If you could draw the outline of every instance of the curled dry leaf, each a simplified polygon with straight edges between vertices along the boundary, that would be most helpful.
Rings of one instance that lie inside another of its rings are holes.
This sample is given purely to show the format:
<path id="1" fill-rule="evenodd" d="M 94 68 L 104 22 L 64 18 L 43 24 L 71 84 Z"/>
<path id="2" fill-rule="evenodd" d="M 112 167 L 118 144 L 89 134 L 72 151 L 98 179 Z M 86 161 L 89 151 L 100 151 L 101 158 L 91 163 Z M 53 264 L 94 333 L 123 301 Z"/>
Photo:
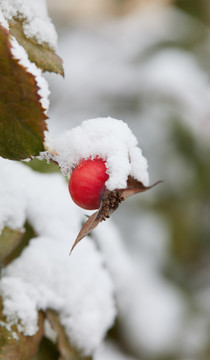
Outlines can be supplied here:
<path id="1" fill-rule="evenodd" d="M 50 323 L 54 331 L 56 332 L 57 336 L 57 345 L 60 352 L 60 356 L 59 360 L 92 360 L 92 357 L 85 357 L 80 353 L 79 349 L 76 349 L 70 342 L 66 335 L 64 327 L 62 326 L 60 322 L 59 315 L 54 311 L 50 309 L 49 308 L 46 312 L 46 316 Z"/>
<path id="2" fill-rule="evenodd" d="M 123 189 L 117 189 L 113 191 L 106 190 L 103 195 L 101 201 L 100 209 L 90 216 L 83 226 L 78 235 L 71 249 L 70 254 L 71 254 L 76 245 L 87 235 L 94 229 L 95 229 L 100 222 L 105 220 L 110 217 L 113 212 L 118 208 L 119 204 L 127 198 L 133 195 L 150 189 L 163 181 L 159 181 L 150 186 L 144 186 L 143 183 L 137 180 L 130 176 L 129 175 L 127 182 L 127 187 Z"/>

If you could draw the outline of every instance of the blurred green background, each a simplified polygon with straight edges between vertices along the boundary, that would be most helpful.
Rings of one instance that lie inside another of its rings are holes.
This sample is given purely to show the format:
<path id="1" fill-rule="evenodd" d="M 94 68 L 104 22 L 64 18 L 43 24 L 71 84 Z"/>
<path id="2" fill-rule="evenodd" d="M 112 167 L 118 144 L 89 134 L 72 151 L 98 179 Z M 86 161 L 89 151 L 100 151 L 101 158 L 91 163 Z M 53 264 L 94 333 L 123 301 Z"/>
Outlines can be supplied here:
<path id="1" fill-rule="evenodd" d="M 51 105 L 48 124 L 50 132 L 54 134 L 80 124 L 81 120 L 102 116 L 111 116 L 126 121 L 138 139 L 144 155 L 148 158 L 151 183 L 162 178 L 165 182 L 149 192 L 127 201 L 113 217 L 121 231 L 125 247 L 146 281 L 139 280 L 139 288 L 142 293 L 142 303 L 139 303 L 139 320 L 143 330 L 139 334 L 139 345 L 126 338 L 117 325 L 109 334 L 128 353 L 139 359 L 170 360 L 210 360 L 210 157 L 210 85 L 209 81 L 210 61 L 210 4 L 209 0 L 145 1 L 114 0 L 58 1 L 48 0 L 49 11 L 57 28 L 59 36 L 59 52 L 64 60 L 65 79 L 51 75 L 46 77 L 50 81 L 51 95 Z M 58 171 L 55 167 L 34 160 L 30 164 L 36 171 Z M 176 315 L 176 309 L 180 309 L 181 316 Z M 171 295 L 164 296 L 168 290 Z"/>

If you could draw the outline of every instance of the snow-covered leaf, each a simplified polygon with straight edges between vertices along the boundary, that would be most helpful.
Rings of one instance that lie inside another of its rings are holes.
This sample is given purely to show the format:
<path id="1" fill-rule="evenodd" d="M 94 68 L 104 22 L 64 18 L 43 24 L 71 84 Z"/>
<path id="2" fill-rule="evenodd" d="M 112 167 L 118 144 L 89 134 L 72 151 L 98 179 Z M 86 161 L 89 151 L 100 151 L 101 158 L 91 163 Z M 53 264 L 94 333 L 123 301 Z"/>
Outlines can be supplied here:
<path id="1" fill-rule="evenodd" d="M 79 251 L 68 257 L 69 241 L 73 242 L 74 237 L 79 231 L 82 220 L 82 215 L 80 209 L 75 209 L 75 205 L 69 199 L 65 181 L 60 174 L 40 174 L 15 161 L 11 161 L 0 158 L 1 175 L 0 198 L 1 208 L 0 221 L 1 230 L 6 226 L 17 229 L 22 229 L 28 220 L 37 236 L 31 234 L 29 242 L 20 255 L 5 267 L 0 280 L 0 290 L 3 300 L 3 311 L 8 322 L 19 324 L 24 335 L 33 336 L 37 330 L 37 314 L 39 310 L 45 312 L 50 309 L 56 312 L 59 316 L 60 321 L 71 344 L 85 356 L 90 356 L 101 343 L 107 332 L 113 324 L 116 314 L 113 286 L 108 272 L 104 267 L 103 258 L 92 241 L 85 242 Z"/>
<path id="2" fill-rule="evenodd" d="M 27 38 L 23 30 L 22 22 L 16 20 L 12 20 L 9 25 L 10 25 L 10 32 L 16 39 L 24 48 L 27 51 L 30 61 L 35 63 L 42 71 L 46 71 L 58 73 L 64 77 L 64 72 L 62 64 L 62 59 L 56 55 L 53 49 L 46 43 L 41 44 L 37 43 L 36 38 Z"/>
<path id="3" fill-rule="evenodd" d="M 90 216 L 83 226 L 78 235 L 71 249 L 70 254 L 76 245 L 87 235 L 94 229 L 95 229 L 100 222 L 109 218 L 114 211 L 118 208 L 119 204 L 127 198 L 133 195 L 150 189 L 163 181 L 159 181 L 150 186 L 144 186 L 143 183 L 135 179 L 131 176 L 129 176 L 127 182 L 127 187 L 123 189 L 117 189 L 113 191 L 106 190 L 102 198 L 101 203 L 99 210 Z"/>
<path id="4" fill-rule="evenodd" d="M 2 264 L 4 267 L 20 256 L 25 247 L 27 247 L 31 239 L 37 236 L 32 226 L 26 221 L 25 225 L 24 226 L 24 230 L 12 230 L 7 227 L 4 228 L 0 237 L 0 240 L 2 235 L 2 245 L 3 249 L 7 250 L 7 252 L 2 260 Z M 18 237 L 18 233 L 19 235 L 19 240 Z M 1 246 L 0 249 L 1 251 Z"/>
<path id="5" fill-rule="evenodd" d="M 37 351 L 41 340 L 43 336 L 43 327 L 44 317 L 42 313 L 39 313 L 38 322 L 38 330 L 36 334 L 32 336 L 25 336 L 18 331 L 18 326 L 15 325 L 11 326 L 7 324 L 5 319 L 2 315 L 2 309 L 0 311 L 0 360 L 29 360 L 33 358 Z M 2 308 L 2 304 L 1 307 Z"/>
<path id="6" fill-rule="evenodd" d="M 36 77 L 15 59 L 13 53 L 13 45 L 9 33 L 4 27 L 0 26 L 0 84 L 1 82 L 0 96 L 0 155 L 6 158 L 18 160 L 30 157 L 33 155 L 38 155 L 40 151 L 44 151 L 43 139 L 44 141 L 44 131 L 47 129 L 45 121 L 47 117 L 41 103 L 41 96 L 38 94 L 40 89 L 36 81 Z"/>

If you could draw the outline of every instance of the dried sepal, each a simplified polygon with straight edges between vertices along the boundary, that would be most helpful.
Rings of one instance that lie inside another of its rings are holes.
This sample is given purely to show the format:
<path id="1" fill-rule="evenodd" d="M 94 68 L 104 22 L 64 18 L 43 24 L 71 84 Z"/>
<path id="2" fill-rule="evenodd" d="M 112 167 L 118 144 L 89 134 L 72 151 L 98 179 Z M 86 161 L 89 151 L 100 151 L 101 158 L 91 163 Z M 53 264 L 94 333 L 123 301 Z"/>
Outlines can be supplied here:
<path id="1" fill-rule="evenodd" d="M 131 176 L 129 176 L 127 182 L 127 187 L 123 189 L 117 189 L 113 191 L 105 190 L 101 199 L 101 204 L 99 210 L 90 216 L 81 229 L 71 249 L 70 254 L 71 254 L 76 245 L 86 236 L 96 228 L 101 221 L 104 221 L 111 216 L 112 213 L 118 208 L 119 204 L 127 198 L 137 193 L 146 191 L 150 189 L 163 181 L 158 181 L 150 186 L 144 186 L 143 183 L 135 179 Z"/>
<path id="2" fill-rule="evenodd" d="M 129 176 L 127 182 L 127 188 L 119 190 L 122 191 L 122 195 L 124 199 L 124 200 L 129 197 L 135 194 L 146 191 L 152 188 L 158 184 L 162 182 L 162 180 L 160 180 L 149 186 L 144 186 L 143 183 L 135 179 L 131 176 Z"/>

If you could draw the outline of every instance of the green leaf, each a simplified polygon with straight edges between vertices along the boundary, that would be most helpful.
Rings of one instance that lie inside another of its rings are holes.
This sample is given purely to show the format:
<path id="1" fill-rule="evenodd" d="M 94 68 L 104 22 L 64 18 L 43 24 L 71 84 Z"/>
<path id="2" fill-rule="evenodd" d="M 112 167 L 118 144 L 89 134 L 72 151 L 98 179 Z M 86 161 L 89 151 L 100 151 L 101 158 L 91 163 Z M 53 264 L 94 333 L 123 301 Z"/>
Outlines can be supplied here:
<path id="1" fill-rule="evenodd" d="M 47 129 L 45 121 L 47 117 L 45 114 L 40 102 L 40 97 L 38 93 L 39 88 L 38 87 L 34 76 L 30 73 L 12 57 L 11 50 L 11 45 L 9 32 L 5 28 L 0 25 L 0 111 L 0 156 L 14 160 L 19 160 L 38 155 L 40 151 L 44 151 L 44 147 L 43 143 L 44 139 L 44 130 Z"/>
<path id="2" fill-rule="evenodd" d="M 60 167 L 56 164 L 52 162 L 49 163 L 48 161 L 44 159 L 40 160 L 36 158 L 35 158 L 28 162 L 23 161 L 22 164 L 25 166 L 29 167 L 35 171 L 43 173 L 52 173 L 59 172 L 60 174 Z"/>
<path id="3" fill-rule="evenodd" d="M 24 231 L 23 233 L 19 233 L 21 235 L 20 240 L 16 239 L 15 238 L 15 232 L 17 237 L 18 236 L 18 231 L 12 230 L 11 230 L 7 228 L 3 231 L 2 245 L 3 247 L 3 241 L 5 244 L 5 248 L 6 246 L 7 251 L 12 250 L 2 259 L 0 259 L 2 261 L 2 265 L 5 266 L 9 264 L 12 261 L 20 256 L 20 255 L 26 246 L 27 247 L 31 239 L 37 236 L 37 235 L 31 225 L 26 221 L 25 225 L 24 226 Z M 8 240 L 9 243 L 11 243 L 11 246 L 9 247 L 6 242 Z M 11 239 L 9 239 L 9 236 L 11 236 Z"/>
<path id="4" fill-rule="evenodd" d="M 38 332 L 33 336 L 25 336 L 21 333 L 19 333 L 16 326 L 14 324 L 12 327 L 6 326 L 6 321 L 2 314 L 2 302 L 0 302 L 0 356 L 0 360 L 28 360 L 32 359 L 38 350 L 39 344 L 43 336 L 44 328 L 43 330 L 44 317 L 42 313 L 39 313 L 38 326 Z"/>
<path id="5" fill-rule="evenodd" d="M 23 46 L 28 54 L 30 61 L 35 63 L 38 67 L 44 71 L 54 72 L 64 76 L 64 72 L 62 64 L 62 59 L 54 53 L 54 51 L 49 47 L 47 43 L 41 44 L 37 43 L 36 39 L 26 37 L 23 30 L 22 25 L 20 21 L 14 19 L 9 23 L 10 29 L 10 34 L 14 36 L 19 43 L 19 44 Z"/>
<path id="6" fill-rule="evenodd" d="M 2 230 L 2 232 L 0 236 L 0 261 L 2 262 L 6 257 L 10 255 L 15 248 L 19 245 L 23 237 L 24 233 L 17 230 L 8 229 L 10 228 L 6 227 Z"/>

